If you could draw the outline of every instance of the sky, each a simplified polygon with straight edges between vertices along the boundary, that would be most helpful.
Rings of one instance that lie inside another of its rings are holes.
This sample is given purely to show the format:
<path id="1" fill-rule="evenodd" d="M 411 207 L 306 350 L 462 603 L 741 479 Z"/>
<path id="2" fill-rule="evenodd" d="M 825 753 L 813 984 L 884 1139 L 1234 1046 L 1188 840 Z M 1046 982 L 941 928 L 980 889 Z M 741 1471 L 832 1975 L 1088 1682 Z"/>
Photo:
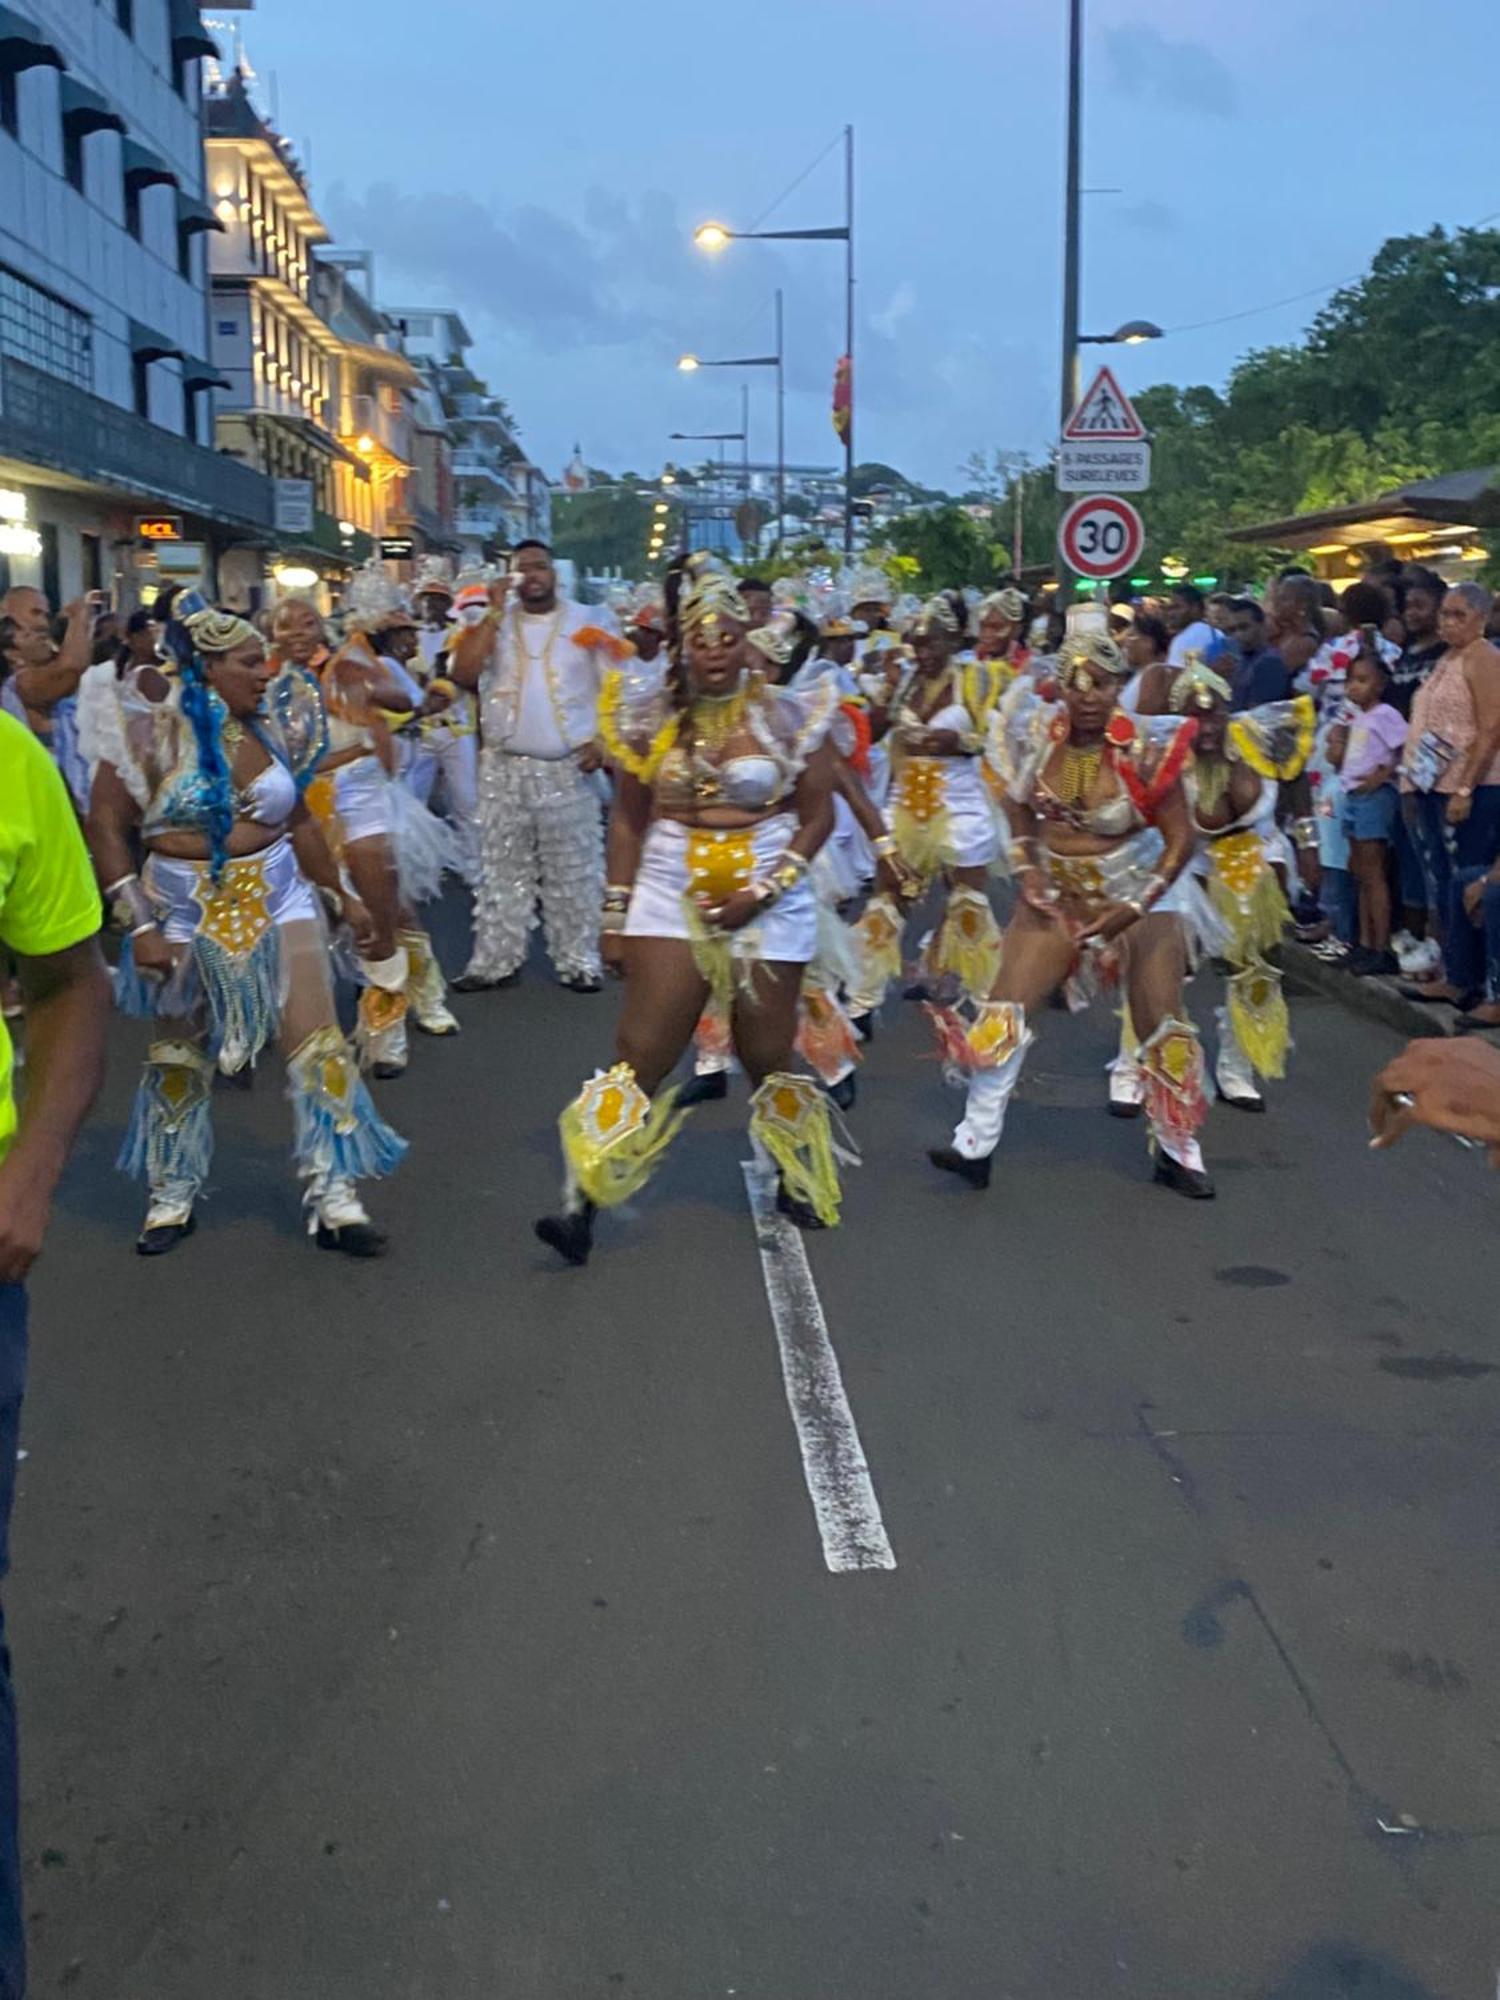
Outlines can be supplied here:
<path id="1" fill-rule="evenodd" d="M 840 453 L 829 418 L 833 370 L 843 345 L 842 245 L 742 243 L 711 259 L 691 244 L 697 223 L 818 228 L 843 221 L 842 164 L 837 147 L 777 201 L 851 122 L 857 149 L 856 451 L 934 486 L 956 488 L 972 451 L 1045 452 L 1058 426 L 1066 0 L 766 0 L 732 11 L 672 0 L 644 9 L 598 0 L 526 6 L 486 0 L 257 0 L 238 20 L 262 100 L 311 166 L 313 198 L 340 244 L 374 251 L 379 305 L 456 307 L 476 339 L 472 363 L 517 414 L 527 451 L 555 477 L 579 442 L 590 465 L 650 474 L 695 448 L 669 444 L 669 432 L 738 430 L 741 379 L 751 386 L 751 454 L 774 455 L 772 371 L 678 373 L 676 356 L 769 353 L 775 288 L 785 291 L 788 460 L 833 466 Z M 1128 393 L 1160 381 L 1222 383 L 1243 352 L 1296 338 L 1333 285 L 1358 275 L 1387 236 L 1476 221 L 1500 209 L 1492 109 L 1500 13 L 1491 0 L 1347 0 L 1085 0 L 1084 188 L 1082 294 L 1086 333 L 1141 316 L 1169 331 L 1160 343 L 1107 351 Z"/>

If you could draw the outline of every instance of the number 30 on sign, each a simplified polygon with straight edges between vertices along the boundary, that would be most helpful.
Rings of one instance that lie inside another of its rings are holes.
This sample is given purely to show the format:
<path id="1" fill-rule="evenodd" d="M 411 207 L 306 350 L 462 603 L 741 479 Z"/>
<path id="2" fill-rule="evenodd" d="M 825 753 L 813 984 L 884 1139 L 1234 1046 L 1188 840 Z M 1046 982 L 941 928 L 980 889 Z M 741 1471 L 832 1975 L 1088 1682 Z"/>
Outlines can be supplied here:
<path id="1" fill-rule="evenodd" d="M 1112 494 L 1080 496 L 1066 511 L 1059 526 L 1059 547 L 1062 564 L 1073 574 L 1092 580 L 1106 580 L 1127 572 L 1138 562 L 1144 546 L 1145 532 L 1141 516 L 1130 503 Z"/>

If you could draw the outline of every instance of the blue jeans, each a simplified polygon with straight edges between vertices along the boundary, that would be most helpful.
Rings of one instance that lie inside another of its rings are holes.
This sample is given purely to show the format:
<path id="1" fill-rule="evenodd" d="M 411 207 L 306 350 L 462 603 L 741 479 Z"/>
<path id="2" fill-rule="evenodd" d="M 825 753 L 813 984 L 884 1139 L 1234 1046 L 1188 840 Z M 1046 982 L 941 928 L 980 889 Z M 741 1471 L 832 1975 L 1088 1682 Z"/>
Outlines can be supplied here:
<path id="1" fill-rule="evenodd" d="M 3 1613 L 0 1607 L 0 2000 L 23 2000 L 26 1977 L 18 1822 L 18 1762 L 15 1701 Z M 14 1500 L 20 1418 L 27 1370 L 27 1306 L 24 1286 L 0 1283 L 0 1577 L 8 1570 L 10 1517 Z"/>
<path id="2" fill-rule="evenodd" d="M 1321 910 L 1332 926 L 1334 936 L 1343 943 L 1352 945 L 1358 942 L 1358 908 L 1353 876 L 1348 869 L 1325 866 L 1322 871 L 1319 894 Z"/>
<path id="3" fill-rule="evenodd" d="M 1456 869 L 1488 866 L 1500 851 L 1500 786 L 1488 785 L 1475 788 L 1469 819 L 1455 828 L 1446 823 L 1447 794 L 1409 794 L 1406 803 L 1413 808 L 1410 826 L 1426 882 L 1428 907 L 1445 923 L 1449 907 L 1452 878 Z"/>
<path id="4" fill-rule="evenodd" d="M 1491 1000 L 1500 998 L 1500 884 L 1487 887 L 1483 900 L 1480 925 L 1476 927 L 1464 906 L 1464 888 L 1488 874 L 1487 867 L 1476 866 L 1457 870 L 1450 886 L 1450 901 L 1445 924 L 1444 958 L 1445 976 L 1449 983 L 1466 994 L 1479 995 Z"/>

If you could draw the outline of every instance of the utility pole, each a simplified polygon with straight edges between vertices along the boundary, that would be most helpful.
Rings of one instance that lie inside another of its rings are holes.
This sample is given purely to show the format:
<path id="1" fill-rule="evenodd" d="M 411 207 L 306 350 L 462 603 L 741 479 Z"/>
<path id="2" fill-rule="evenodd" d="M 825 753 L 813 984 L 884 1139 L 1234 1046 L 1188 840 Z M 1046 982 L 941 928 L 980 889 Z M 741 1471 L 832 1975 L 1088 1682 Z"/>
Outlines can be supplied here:
<path id="1" fill-rule="evenodd" d="M 854 525 L 853 481 L 855 442 L 855 404 L 857 392 L 855 370 L 855 284 L 854 205 L 855 198 L 854 131 L 852 124 L 845 127 L 846 257 L 846 330 L 845 353 L 848 359 L 850 375 L 850 389 L 845 440 L 845 486 L 844 553 L 846 561 L 852 556 Z"/>
<path id="2" fill-rule="evenodd" d="M 1069 0 L 1069 40 L 1067 98 L 1067 134 L 1062 347 L 1061 416 L 1059 430 L 1066 426 L 1079 394 L 1078 365 L 1080 229 L 1080 135 L 1082 10 L 1083 0 Z"/>

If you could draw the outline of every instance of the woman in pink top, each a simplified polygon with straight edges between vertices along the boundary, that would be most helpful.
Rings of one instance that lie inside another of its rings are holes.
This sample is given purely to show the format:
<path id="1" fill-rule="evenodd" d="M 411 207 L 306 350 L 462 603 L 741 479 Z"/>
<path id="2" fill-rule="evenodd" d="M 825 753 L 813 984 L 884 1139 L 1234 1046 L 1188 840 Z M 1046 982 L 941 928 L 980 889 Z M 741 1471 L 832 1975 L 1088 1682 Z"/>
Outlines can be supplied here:
<path id="1" fill-rule="evenodd" d="M 1491 595 L 1478 584 L 1460 583 L 1448 591 L 1440 611 L 1440 631 L 1448 649 L 1414 698 L 1402 766 L 1401 789 L 1411 799 L 1412 827 L 1425 878 L 1428 903 L 1440 925 L 1445 921 L 1454 869 L 1487 868 L 1500 850 L 1500 651 L 1484 637 Z"/>

